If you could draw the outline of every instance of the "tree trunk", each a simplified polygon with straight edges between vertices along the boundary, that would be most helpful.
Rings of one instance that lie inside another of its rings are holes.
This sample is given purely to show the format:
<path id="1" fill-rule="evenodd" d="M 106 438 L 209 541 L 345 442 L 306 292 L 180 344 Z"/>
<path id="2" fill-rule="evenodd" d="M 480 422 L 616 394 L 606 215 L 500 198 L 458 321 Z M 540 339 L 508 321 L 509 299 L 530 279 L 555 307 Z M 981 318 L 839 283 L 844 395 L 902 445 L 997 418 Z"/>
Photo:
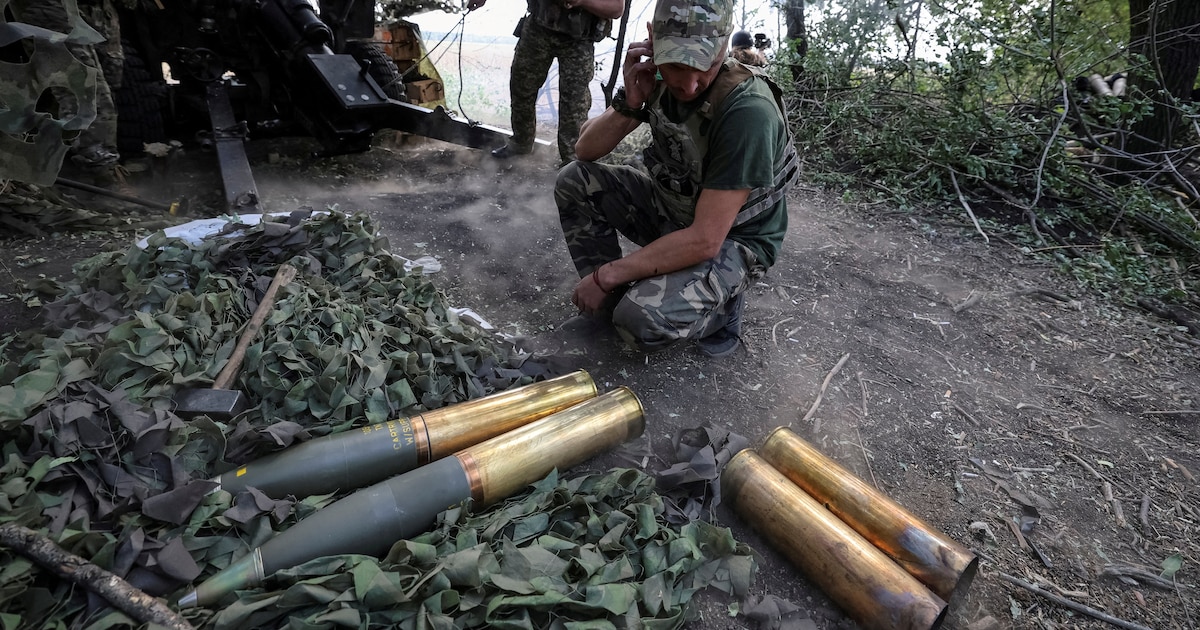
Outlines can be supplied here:
<path id="1" fill-rule="evenodd" d="M 1133 136 L 1126 147 L 1131 153 L 1146 154 L 1172 148 L 1178 134 L 1181 118 L 1177 103 L 1189 100 L 1200 68 L 1200 3 L 1195 0 L 1129 0 L 1130 12 L 1130 53 L 1143 56 L 1149 64 L 1134 71 L 1130 82 L 1152 97 L 1155 103 L 1152 114 L 1133 126 Z"/>
<path id="2" fill-rule="evenodd" d="M 790 66 L 793 82 L 798 82 L 803 73 L 803 64 L 808 48 L 808 44 L 804 13 L 805 9 L 805 0 L 788 0 L 784 6 L 786 25 L 786 41 L 795 43 L 791 47 L 795 55 Z"/>

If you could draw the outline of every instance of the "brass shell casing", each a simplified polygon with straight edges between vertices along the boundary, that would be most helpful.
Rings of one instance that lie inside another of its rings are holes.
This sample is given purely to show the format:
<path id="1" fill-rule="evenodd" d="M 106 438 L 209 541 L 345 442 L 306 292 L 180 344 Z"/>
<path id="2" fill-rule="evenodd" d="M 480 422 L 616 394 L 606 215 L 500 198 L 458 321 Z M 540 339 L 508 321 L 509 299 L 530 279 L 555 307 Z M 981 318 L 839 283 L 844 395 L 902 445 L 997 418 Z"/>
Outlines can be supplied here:
<path id="1" fill-rule="evenodd" d="M 746 449 L 733 456 L 722 474 L 722 494 L 732 507 L 864 628 L 883 630 L 888 629 L 924 630 L 938 628 L 944 620 L 947 604 L 872 545 L 842 522 L 753 451 Z"/>
<path id="2" fill-rule="evenodd" d="M 645 425 L 642 405 L 635 394 L 627 388 L 621 387 L 610 392 L 463 450 L 455 455 L 461 461 L 471 486 L 471 493 L 474 500 L 486 505 L 505 499 L 546 475 L 555 468 L 564 469 L 586 460 L 596 454 L 642 434 Z"/>
<path id="3" fill-rule="evenodd" d="M 881 550 L 932 591 L 953 606 L 967 590 L 977 570 L 978 560 L 973 553 L 923 521 L 812 446 L 786 427 L 779 427 L 770 434 L 759 451 L 761 457 L 863 537 Z"/>
<path id="4" fill-rule="evenodd" d="M 472 498 L 485 504 L 505 499 L 546 475 L 552 468 L 567 468 L 643 432 L 644 426 L 643 410 L 636 396 L 625 387 L 597 397 L 467 448 L 453 457 L 443 457 L 357 491 L 323 508 L 267 541 L 247 557 L 235 562 L 179 600 L 181 607 L 212 605 L 234 590 L 258 582 L 278 570 L 298 565 L 318 557 L 340 554 L 383 555 L 394 542 L 427 529 L 441 511 Z M 573 389 L 581 389 L 584 383 L 577 375 Z"/>
<path id="5" fill-rule="evenodd" d="M 580 370 L 566 375 L 424 413 L 419 416 L 425 430 L 427 449 L 422 464 L 441 458 L 490 438 L 576 405 L 597 395 L 597 388 L 587 371 Z"/>
<path id="6" fill-rule="evenodd" d="M 272 497 L 305 496 L 357 489 L 408 471 L 467 447 L 595 397 L 598 391 L 589 374 L 581 370 L 569 374 L 416 415 L 381 422 L 302 443 L 253 461 L 213 479 L 225 490 L 237 493 L 252 485 Z"/>

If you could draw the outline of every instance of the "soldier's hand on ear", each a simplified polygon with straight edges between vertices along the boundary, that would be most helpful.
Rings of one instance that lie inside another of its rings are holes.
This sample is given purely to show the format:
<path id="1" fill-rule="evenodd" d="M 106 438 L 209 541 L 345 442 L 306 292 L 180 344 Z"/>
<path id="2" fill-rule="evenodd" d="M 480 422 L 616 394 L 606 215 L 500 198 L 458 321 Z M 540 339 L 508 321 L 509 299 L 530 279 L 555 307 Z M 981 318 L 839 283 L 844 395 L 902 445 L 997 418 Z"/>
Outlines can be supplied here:
<path id="1" fill-rule="evenodd" d="M 653 46 L 651 38 L 629 44 L 623 64 L 623 73 L 627 104 L 634 109 L 640 109 L 653 91 L 655 86 L 657 69 L 653 61 Z"/>

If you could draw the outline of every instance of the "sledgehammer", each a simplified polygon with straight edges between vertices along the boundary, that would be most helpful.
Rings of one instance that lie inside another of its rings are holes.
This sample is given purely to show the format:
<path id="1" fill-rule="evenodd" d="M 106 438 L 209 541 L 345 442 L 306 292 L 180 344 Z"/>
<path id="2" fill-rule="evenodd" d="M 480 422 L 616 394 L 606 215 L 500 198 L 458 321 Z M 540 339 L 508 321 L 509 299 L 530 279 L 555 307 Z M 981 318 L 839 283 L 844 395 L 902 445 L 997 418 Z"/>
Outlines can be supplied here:
<path id="1" fill-rule="evenodd" d="M 231 418 L 248 408 L 249 404 L 242 392 L 228 388 L 235 378 L 244 360 L 246 351 L 273 307 L 279 289 L 293 280 L 297 272 L 296 268 L 286 263 L 281 264 L 262 299 L 254 311 L 234 350 L 209 389 L 184 389 L 174 396 L 173 401 L 176 405 L 175 411 L 179 416 L 190 417 L 203 414 L 211 417 L 225 419 Z"/>

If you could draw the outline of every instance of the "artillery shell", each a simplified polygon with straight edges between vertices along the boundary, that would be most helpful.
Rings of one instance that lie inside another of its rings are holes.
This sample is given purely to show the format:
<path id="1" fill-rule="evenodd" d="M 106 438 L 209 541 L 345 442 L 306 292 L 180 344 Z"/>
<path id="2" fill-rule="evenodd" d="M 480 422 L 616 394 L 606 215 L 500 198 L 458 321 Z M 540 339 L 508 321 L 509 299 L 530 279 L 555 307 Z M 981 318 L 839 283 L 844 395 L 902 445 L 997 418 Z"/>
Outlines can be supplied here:
<path id="1" fill-rule="evenodd" d="M 215 478 L 221 489 L 236 493 L 252 485 L 271 497 L 280 498 L 290 495 L 301 497 L 356 489 L 413 469 L 474 444 L 550 415 L 596 396 L 596 386 L 587 372 L 581 370 L 563 376 L 412 416 L 375 424 L 302 443 L 254 461 Z"/>
<path id="2" fill-rule="evenodd" d="M 363 489 L 329 505 L 276 536 L 203 583 L 178 601 L 180 607 L 207 606 L 235 590 L 260 582 L 272 573 L 323 556 L 341 554 L 383 555 L 397 541 L 426 530 L 441 511 L 472 498 L 484 505 L 502 500 L 557 468 L 565 469 L 641 434 L 645 427 L 642 407 L 634 394 L 626 388 L 620 388 L 441 459 Z"/>

